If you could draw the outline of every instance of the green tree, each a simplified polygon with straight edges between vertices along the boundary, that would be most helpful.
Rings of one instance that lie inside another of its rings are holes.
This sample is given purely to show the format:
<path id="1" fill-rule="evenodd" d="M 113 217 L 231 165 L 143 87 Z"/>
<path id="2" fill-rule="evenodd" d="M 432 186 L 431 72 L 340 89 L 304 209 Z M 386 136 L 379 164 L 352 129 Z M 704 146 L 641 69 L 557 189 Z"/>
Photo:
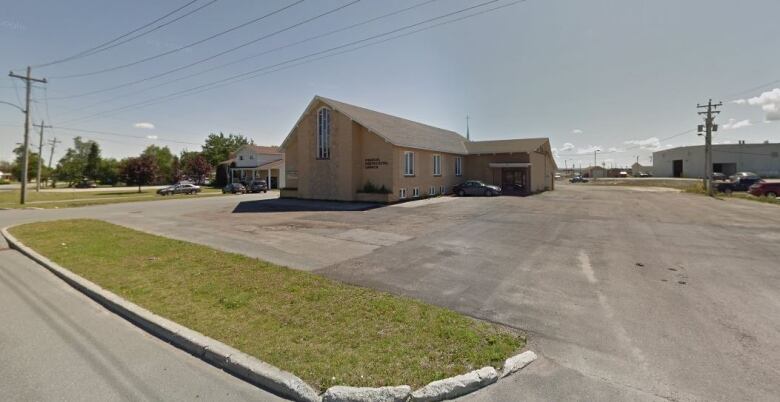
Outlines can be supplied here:
<path id="1" fill-rule="evenodd" d="M 95 142 L 91 142 L 85 165 L 84 176 L 92 180 L 96 180 L 99 170 L 101 158 L 100 155 L 100 150 L 98 144 Z"/>
<path id="2" fill-rule="evenodd" d="M 142 152 L 142 156 L 149 156 L 154 160 L 156 167 L 157 180 L 161 183 L 165 183 L 165 184 L 173 182 L 172 171 L 172 165 L 174 156 L 167 146 L 161 147 L 154 145 L 150 145 Z"/>
<path id="3" fill-rule="evenodd" d="M 113 158 L 105 158 L 100 160 L 100 161 L 95 179 L 102 184 L 106 184 L 115 185 L 119 182 L 120 174 L 120 162 Z"/>
<path id="4" fill-rule="evenodd" d="M 75 137 L 73 147 L 68 149 L 65 154 L 60 160 L 58 164 L 54 175 L 57 180 L 67 182 L 69 186 L 74 184 L 84 179 L 87 165 L 90 153 L 94 141 L 84 141 L 79 137 Z"/>
<path id="5" fill-rule="evenodd" d="M 173 156 L 171 167 L 171 182 L 175 183 L 181 181 L 183 176 L 183 172 L 180 161 L 179 157 Z"/>
<path id="6" fill-rule="evenodd" d="M 213 133 L 208 136 L 202 148 L 202 154 L 211 166 L 217 166 L 219 163 L 229 159 L 231 153 L 236 152 L 241 146 L 253 143 L 248 139 L 242 135 L 230 133 L 227 137 L 221 131 L 218 135 Z"/>
<path id="7" fill-rule="evenodd" d="M 16 154 L 15 159 L 9 170 L 0 170 L 13 175 L 17 180 L 21 180 L 21 173 L 23 162 L 24 151 L 23 146 L 19 146 L 12 151 Z M 39 155 L 36 153 L 28 150 L 28 170 L 27 181 L 30 182 L 36 178 Z M 49 172 L 44 165 L 42 168 L 42 173 L 41 177 L 43 181 L 48 178 Z"/>

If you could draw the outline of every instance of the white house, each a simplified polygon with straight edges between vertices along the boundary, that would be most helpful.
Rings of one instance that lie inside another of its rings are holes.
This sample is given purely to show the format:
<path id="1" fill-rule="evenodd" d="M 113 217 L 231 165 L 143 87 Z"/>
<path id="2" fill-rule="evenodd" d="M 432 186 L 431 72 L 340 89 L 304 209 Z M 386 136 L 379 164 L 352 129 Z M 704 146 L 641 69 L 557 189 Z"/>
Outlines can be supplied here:
<path id="1" fill-rule="evenodd" d="M 285 180 L 283 172 L 285 171 L 284 154 L 280 152 L 278 147 L 272 146 L 259 146 L 251 144 L 243 146 L 237 150 L 231 160 L 226 161 L 229 171 L 229 181 L 232 183 L 236 182 L 249 183 L 255 180 L 265 180 L 271 188 L 281 188 L 285 186 Z"/>

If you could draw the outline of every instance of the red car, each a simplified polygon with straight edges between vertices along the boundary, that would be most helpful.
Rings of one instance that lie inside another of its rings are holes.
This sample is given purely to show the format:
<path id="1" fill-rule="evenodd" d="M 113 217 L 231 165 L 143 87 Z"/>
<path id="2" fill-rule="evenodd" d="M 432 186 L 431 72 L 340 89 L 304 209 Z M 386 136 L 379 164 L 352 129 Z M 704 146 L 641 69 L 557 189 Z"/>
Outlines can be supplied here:
<path id="1" fill-rule="evenodd" d="M 762 180 L 750 186 L 749 193 L 755 196 L 760 196 L 777 197 L 780 193 L 780 181 L 770 181 Z"/>

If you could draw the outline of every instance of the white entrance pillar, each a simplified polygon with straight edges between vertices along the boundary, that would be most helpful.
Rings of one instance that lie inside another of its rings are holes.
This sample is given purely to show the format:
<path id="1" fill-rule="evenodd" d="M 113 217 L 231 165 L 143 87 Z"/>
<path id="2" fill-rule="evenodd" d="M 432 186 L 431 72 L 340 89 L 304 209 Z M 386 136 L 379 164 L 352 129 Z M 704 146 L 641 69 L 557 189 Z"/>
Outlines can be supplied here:
<path id="1" fill-rule="evenodd" d="M 271 189 L 271 168 L 268 168 L 267 171 L 267 188 Z"/>

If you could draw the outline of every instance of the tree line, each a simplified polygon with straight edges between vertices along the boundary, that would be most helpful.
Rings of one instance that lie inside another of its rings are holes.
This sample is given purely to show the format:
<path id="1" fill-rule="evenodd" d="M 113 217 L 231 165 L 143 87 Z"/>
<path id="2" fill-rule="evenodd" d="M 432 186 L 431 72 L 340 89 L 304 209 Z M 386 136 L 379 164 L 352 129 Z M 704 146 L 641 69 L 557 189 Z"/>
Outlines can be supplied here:
<path id="1" fill-rule="evenodd" d="M 102 156 L 100 145 L 94 140 L 86 140 L 76 136 L 66 152 L 53 168 L 43 161 L 41 175 L 42 182 L 51 182 L 53 187 L 60 183 L 70 187 L 83 182 L 92 182 L 102 185 L 158 185 L 171 184 L 186 180 L 199 184 L 207 184 L 213 179 L 214 167 L 227 159 L 242 146 L 252 142 L 244 136 L 235 134 L 212 133 L 206 139 L 199 152 L 184 150 L 176 156 L 167 146 L 149 145 L 137 156 L 119 159 Z M 23 163 L 24 149 L 20 146 L 14 150 L 15 158 L 11 163 L 0 161 L 0 171 L 10 172 L 18 181 Z M 39 154 L 30 150 L 28 157 L 28 176 L 31 182 L 36 176 Z"/>

